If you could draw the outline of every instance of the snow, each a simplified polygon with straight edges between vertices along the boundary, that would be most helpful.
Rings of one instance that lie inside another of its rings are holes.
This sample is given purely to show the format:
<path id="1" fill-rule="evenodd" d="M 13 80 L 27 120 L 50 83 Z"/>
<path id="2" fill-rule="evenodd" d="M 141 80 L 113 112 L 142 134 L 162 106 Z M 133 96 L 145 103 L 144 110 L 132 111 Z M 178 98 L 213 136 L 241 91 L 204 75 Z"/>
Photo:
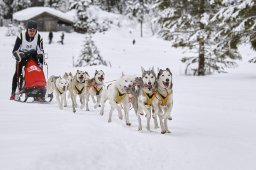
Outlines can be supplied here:
<path id="1" fill-rule="evenodd" d="M 72 23 L 74 22 L 74 19 L 77 19 L 74 16 L 75 13 L 72 11 L 66 14 L 60 11 L 53 8 L 47 7 L 31 7 L 17 12 L 13 14 L 13 19 L 16 20 L 21 21 L 28 20 L 37 16 L 41 14 L 45 13 L 45 12 L 58 17 L 62 19 L 62 20 L 66 20 Z"/>
<path id="2" fill-rule="evenodd" d="M 0 28 L 0 49 L 2 53 L 0 60 L 0 71 L 1 75 L 0 88 L 0 136 L 0 168 L 6 170 L 73 170 L 96 169 L 94 170 L 109 169 L 114 170 L 121 169 L 125 170 L 132 169 L 143 170 L 147 169 L 176 170 L 188 169 L 195 170 L 239 170 L 243 169 L 254 170 L 256 165 L 255 159 L 256 155 L 255 145 L 256 141 L 255 129 L 256 111 L 255 99 L 256 69 L 255 65 L 246 62 L 256 54 L 246 45 L 239 48 L 244 59 L 238 63 L 239 67 L 226 74 L 218 74 L 202 77 L 187 76 L 183 75 L 184 67 L 180 61 L 182 50 L 172 48 L 170 43 L 145 34 L 144 38 L 140 38 L 140 32 L 139 28 L 114 28 L 108 32 L 93 35 L 93 39 L 98 47 L 104 60 L 111 61 L 112 67 L 99 66 L 79 68 L 88 71 L 91 77 L 96 69 L 102 69 L 106 74 L 106 82 L 117 79 L 123 73 L 141 75 L 141 66 L 147 69 L 153 66 L 155 70 L 168 67 L 173 71 L 174 97 L 173 120 L 168 123 L 172 133 L 162 135 L 159 129 L 152 129 L 152 133 L 146 130 L 146 118 L 142 117 L 143 131 L 137 132 L 137 120 L 133 110 L 130 110 L 131 127 L 127 127 L 124 122 L 119 119 L 114 111 L 112 124 L 107 122 L 108 117 L 109 105 L 106 105 L 104 117 L 99 115 L 99 109 L 94 109 L 91 100 L 89 106 L 91 111 L 79 110 L 73 115 L 69 100 L 69 106 L 60 111 L 54 99 L 50 104 L 26 103 L 20 103 L 8 100 L 11 92 L 11 83 L 16 61 L 10 56 L 16 37 L 5 37 L 6 28 Z M 48 32 L 42 32 L 45 50 L 48 54 L 49 75 L 63 75 L 65 71 L 74 73 L 78 68 L 72 68 L 72 56 L 79 56 L 85 35 L 76 33 L 65 33 L 64 46 L 57 43 L 62 32 L 54 32 L 53 44 L 48 45 Z M 136 44 L 132 45 L 132 39 L 136 39 Z"/>

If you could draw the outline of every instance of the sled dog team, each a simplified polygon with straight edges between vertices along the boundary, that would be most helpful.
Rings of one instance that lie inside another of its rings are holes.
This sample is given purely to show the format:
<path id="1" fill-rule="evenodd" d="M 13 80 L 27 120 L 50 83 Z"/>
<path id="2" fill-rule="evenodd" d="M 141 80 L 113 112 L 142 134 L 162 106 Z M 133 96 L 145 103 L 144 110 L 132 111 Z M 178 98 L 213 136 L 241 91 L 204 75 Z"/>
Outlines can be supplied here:
<path id="1" fill-rule="evenodd" d="M 72 73 L 65 73 L 62 77 L 52 76 L 48 79 L 46 97 L 50 94 L 54 93 L 60 109 L 67 106 L 67 97 L 71 97 L 73 113 L 75 113 L 78 106 L 77 101 L 77 96 L 80 100 L 80 109 L 86 108 L 87 112 L 89 109 L 88 103 L 90 96 L 94 104 L 94 109 L 100 106 L 100 115 L 104 115 L 104 109 L 106 101 L 109 101 L 110 106 L 111 106 L 109 114 L 108 122 L 112 122 L 112 112 L 117 109 L 119 120 L 124 118 L 127 126 L 131 125 L 129 118 L 129 112 L 131 105 L 138 119 L 138 130 L 142 130 L 141 117 L 144 113 L 147 119 L 147 130 L 150 131 L 150 122 L 151 116 L 154 120 L 154 127 L 158 129 L 158 121 L 159 119 L 162 134 L 171 132 L 168 127 L 168 119 L 171 120 L 171 112 L 173 105 L 172 74 L 169 68 L 157 70 L 159 71 L 156 75 L 153 68 L 145 71 L 142 66 L 142 76 L 138 77 L 130 75 L 122 75 L 119 79 L 108 85 L 104 85 L 105 73 L 101 70 L 96 70 L 93 78 L 91 79 L 89 75 L 86 71 L 77 70 L 76 74 L 72 76 Z M 125 112 L 123 116 L 122 110 Z"/>

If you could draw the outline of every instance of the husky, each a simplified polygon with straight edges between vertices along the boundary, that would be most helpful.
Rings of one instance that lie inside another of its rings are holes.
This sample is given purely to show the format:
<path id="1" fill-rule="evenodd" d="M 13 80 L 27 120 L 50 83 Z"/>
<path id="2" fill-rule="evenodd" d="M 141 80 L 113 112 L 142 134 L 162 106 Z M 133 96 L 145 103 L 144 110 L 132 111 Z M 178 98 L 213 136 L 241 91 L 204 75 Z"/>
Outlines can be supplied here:
<path id="1" fill-rule="evenodd" d="M 63 76 L 63 78 L 67 80 L 69 82 L 69 86 L 70 85 L 73 78 L 73 76 L 71 72 L 69 73 L 65 72 Z M 64 107 L 67 107 L 67 93 L 65 93 L 64 100 Z M 68 88 L 69 90 L 69 87 Z"/>
<path id="2" fill-rule="evenodd" d="M 69 91 L 71 96 L 73 112 L 75 113 L 76 111 L 75 107 L 76 108 L 78 106 L 76 100 L 76 99 L 77 94 L 80 98 L 80 100 L 81 104 L 80 109 L 83 109 L 85 106 L 85 102 L 86 94 L 88 94 L 88 80 L 90 79 L 89 74 L 85 71 L 77 70 L 77 71 L 73 78 L 69 87 Z M 86 110 L 89 110 L 88 105 L 86 105 Z"/>
<path id="3" fill-rule="evenodd" d="M 173 94 L 172 85 L 173 87 L 172 80 L 172 74 L 169 68 L 167 68 L 164 70 L 160 69 L 158 73 L 157 78 L 156 95 L 152 102 L 153 107 L 154 111 L 154 116 L 158 116 L 159 118 L 161 128 L 161 132 L 162 134 L 166 133 L 170 133 L 169 128 L 168 130 L 167 119 L 172 117 L 170 116 L 173 105 Z"/>
<path id="4" fill-rule="evenodd" d="M 60 109 L 62 110 L 63 109 L 63 105 L 65 102 L 65 98 L 67 90 L 68 90 L 69 82 L 68 80 L 64 78 L 59 76 L 60 77 L 54 76 L 52 76 L 48 79 L 47 84 L 47 90 L 45 96 L 49 96 L 47 95 L 50 94 L 54 92 Z"/>
<path id="5" fill-rule="evenodd" d="M 90 95 L 93 101 L 93 103 L 95 103 L 97 104 L 93 107 L 96 109 L 98 107 L 100 107 L 100 101 L 102 93 L 102 91 L 104 84 L 105 73 L 101 70 L 100 71 L 96 70 L 95 73 L 94 78 L 90 79 L 89 84 L 89 90 L 88 99 L 86 101 L 87 105 L 86 103 L 87 106 L 89 101 L 89 97 Z M 95 100 L 94 96 L 95 97 L 96 95 L 97 101 L 95 101 Z"/>
<path id="6" fill-rule="evenodd" d="M 135 80 L 135 76 L 128 75 L 124 75 L 123 72 L 121 78 L 112 84 L 110 84 L 103 89 L 101 100 L 101 106 L 100 115 L 104 115 L 104 111 L 105 103 L 108 99 L 111 106 L 111 110 L 110 108 L 108 123 L 112 121 L 112 114 L 115 108 L 118 112 L 118 116 L 122 121 L 123 117 L 121 109 L 123 108 L 125 117 L 126 125 L 129 126 L 131 125 L 128 114 L 130 105 L 129 100 L 129 93 L 130 93 L 133 86 L 134 80 Z"/>
<path id="7" fill-rule="evenodd" d="M 142 130 L 142 128 L 140 114 L 146 113 L 147 121 L 147 130 L 150 131 L 150 120 L 152 113 L 153 108 L 152 107 L 152 102 L 155 97 L 156 79 L 156 75 L 153 68 L 146 71 L 143 67 L 141 67 L 142 75 L 141 79 L 142 79 L 141 85 L 142 84 L 140 91 L 140 94 L 138 98 L 138 105 L 139 105 L 137 114 L 139 126 L 138 125 L 138 130 Z M 155 126 L 156 129 L 158 126 L 156 117 L 152 117 L 154 118 Z"/>

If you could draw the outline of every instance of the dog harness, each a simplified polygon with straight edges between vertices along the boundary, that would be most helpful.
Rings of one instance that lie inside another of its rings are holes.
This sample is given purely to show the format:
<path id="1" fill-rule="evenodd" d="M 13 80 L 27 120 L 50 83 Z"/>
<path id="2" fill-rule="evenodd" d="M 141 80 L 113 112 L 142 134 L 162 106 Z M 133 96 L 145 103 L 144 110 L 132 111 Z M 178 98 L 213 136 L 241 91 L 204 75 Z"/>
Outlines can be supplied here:
<path id="1" fill-rule="evenodd" d="M 161 101 L 161 105 L 164 106 L 168 105 L 167 104 L 167 102 L 169 98 L 170 94 L 168 92 L 166 97 L 165 97 L 159 93 L 158 94 L 160 95 L 157 95 L 161 98 L 160 99 L 157 97 L 158 100 Z"/>
<path id="2" fill-rule="evenodd" d="M 93 88 L 96 93 L 96 95 L 99 95 L 103 88 L 104 87 L 98 88 L 95 82 L 93 82 L 92 85 Z"/>
<path id="3" fill-rule="evenodd" d="M 126 95 L 126 93 L 122 94 L 121 94 L 119 90 L 117 88 L 118 94 L 116 95 L 115 102 L 118 104 L 123 100 Z"/>
<path id="4" fill-rule="evenodd" d="M 143 104 L 147 105 L 152 106 L 152 102 L 155 97 L 156 93 L 154 91 L 153 94 L 151 96 L 147 93 L 144 91 L 144 97 L 145 95 L 147 99 L 145 103 Z"/>
<path id="5" fill-rule="evenodd" d="M 76 85 L 75 87 L 78 93 L 78 95 L 82 94 L 82 93 L 84 89 L 84 86 L 80 91 L 77 87 Z"/>
<path id="6" fill-rule="evenodd" d="M 94 89 L 96 93 L 96 95 L 99 95 L 102 89 L 102 86 L 101 88 L 97 88 L 97 86 L 93 86 Z"/>

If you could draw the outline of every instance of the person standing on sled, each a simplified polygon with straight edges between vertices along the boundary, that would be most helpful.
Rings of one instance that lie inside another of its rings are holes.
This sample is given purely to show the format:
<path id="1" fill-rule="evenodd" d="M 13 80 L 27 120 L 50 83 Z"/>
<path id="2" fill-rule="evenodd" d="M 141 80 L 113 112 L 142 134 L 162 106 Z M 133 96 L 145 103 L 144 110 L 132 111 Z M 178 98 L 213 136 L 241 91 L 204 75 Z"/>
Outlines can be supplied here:
<path id="1" fill-rule="evenodd" d="M 10 100 L 14 100 L 15 98 L 15 93 L 19 79 L 18 79 L 22 74 L 22 70 L 26 63 L 26 58 L 23 56 L 25 56 L 24 51 L 35 51 L 35 55 L 34 53 L 33 56 L 37 61 L 38 65 L 43 68 L 43 40 L 40 34 L 38 33 L 37 28 L 37 24 L 36 22 L 31 20 L 32 21 L 28 21 L 27 26 L 27 30 L 23 31 L 17 36 L 15 44 L 12 52 L 16 60 L 15 72 L 13 77 L 12 84 L 12 90 Z"/>

